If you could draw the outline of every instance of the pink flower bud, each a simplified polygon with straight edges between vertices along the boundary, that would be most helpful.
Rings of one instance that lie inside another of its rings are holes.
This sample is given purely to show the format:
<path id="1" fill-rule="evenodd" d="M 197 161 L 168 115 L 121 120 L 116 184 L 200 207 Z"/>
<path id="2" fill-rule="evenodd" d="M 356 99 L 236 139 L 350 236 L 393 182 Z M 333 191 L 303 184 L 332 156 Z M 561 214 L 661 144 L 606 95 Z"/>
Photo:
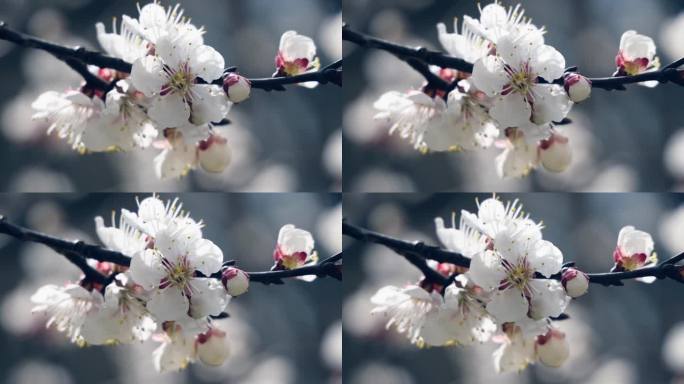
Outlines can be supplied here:
<path id="1" fill-rule="evenodd" d="M 545 169 L 549 171 L 559 173 L 564 171 L 570 164 L 572 160 L 572 154 L 568 138 L 557 133 L 553 133 L 549 139 L 543 140 L 540 142 L 539 149 L 540 160 Z"/>
<path id="2" fill-rule="evenodd" d="M 583 76 L 579 74 L 575 73 L 567 73 L 564 78 L 564 87 L 570 99 L 574 102 L 578 103 L 590 97 L 592 85 L 590 80 Z"/>
<path id="3" fill-rule="evenodd" d="M 218 366 L 222 365 L 229 355 L 230 350 L 226 333 L 216 328 L 211 328 L 206 332 L 198 335 L 196 341 L 197 354 L 200 360 L 205 364 L 211 366 Z"/>
<path id="4" fill-rule="evenodd" d="M 566 292 L 570 297 L 575 298 L 579 297 L 583 295 L 587 292 L 589 285 L 589 278 L 585 273 L 574 268 L 567 268 L 562 274 L 561 282 L 565 288 Z"/>
<path id="5" fill-rule="evenodd" d="M 247 273 L 239 269 L 233 267 L 229 267 L 222 272 L 222 281 L 225 288 L 229 295 L 235 297 L 243 294 L 247 292 L 249 287 L 249 277 Z"/>
<path id="6" fill-rule="evenodd" d="M 218 173 L 222 172 L 229 164 L 231 160 L 231 151 L 226 138 L 222 137 L 214 132 L 210 137 L 205 140 L 200 141 L 198 145 L 198 159 L 201 167 L 207 172 Z"/>
<path id="7" fill-rule="evenodd" d="M 229 100 L 234 103 L 239 103 L 249 98 L 251 91 L 251 82 L 246 78 L 238 74 L 234 73 L 229 73 L 224 77 L 223 84 L 223 88 L 227 95 Z"/>
<path id="8" fill-rule="evenodd" d="M 546 334 L 538 336 L 535 346 L 535 350 L 539 361 L 543 364 L 547 366 L 556 368 L 561 366 L 566 361 L 569 356 L 569 344 L 566 339 L 566 335 L 562 332 L 556 329 L 552 328 Z"/>

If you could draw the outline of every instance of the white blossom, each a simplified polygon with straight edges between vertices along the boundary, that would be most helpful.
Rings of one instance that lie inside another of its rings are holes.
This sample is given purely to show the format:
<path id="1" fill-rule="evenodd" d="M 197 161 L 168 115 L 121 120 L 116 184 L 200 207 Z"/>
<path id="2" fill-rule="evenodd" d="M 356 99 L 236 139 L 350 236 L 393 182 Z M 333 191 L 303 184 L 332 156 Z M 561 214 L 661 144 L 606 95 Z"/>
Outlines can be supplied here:
<path id="1" fill-rule="evenodd" d="M 188 364 L 194 362 L 197 356 L 197 352 L 195 342 L 195 334 L 189 333 L 178 324 L 174 323 L 167 323 L 164 327 L 164 333 L 160 334 L 159 337 L 161 344 L 153 353 L 154 366 L 157 372 L 161 373 L 181 370 L 187 367 Z"/>
<path id="2" fill-rule="evenodd" d="M 83 339 L 81 335 L 81 329 L 89 312 L 102 301 L 102 296 L 96 291 L 90 292 L 79 285 L 71 283 L 61 287 L 52 284 L 43 286 L 31 297 L 31 301 L 34 305 L 32 312 L 47 315 L 48 319 L 46 327 L 54 326 L 58 331 L 63 332 L 69 337 L 72 342 L 79 343 L 83 343 Z"/>
<path id="3" fill-rule="evenodd" d="M 279 49 L 275 59 L 276 71 L 275 76 L 294 76 L 309 72 L 313 72 L 318 70 L 320 66 L 320 62 L 316 54 L 316 46 L 313 40 L 309 37 L 299 34 L 295 31 L 286 31 L 281 37 L 279 45 Z M 299 85 L 309 88 L 313 88 L 317 86 L 317 81 L 300 83 Z"/>
<path id="4" fill-rule="evenodd" d="M 154 247 L 140 252 L 132 258 L 130 269 L 131 276 L 134 281 L 150 292 L 149 300 L 146 305 L 148 310 L 160 321 L 178 321 L 182 323 L 194 319 L 200 319 L 210 315 L 219 315 L 228 303 L 229 297 L 218 280 L 206 277 L 197 277 L 195 272 L 199 271 L 205 276 L 218 272 L 222 265 L 223 257 L 222 251 L 212 242 L 203 238 L 198 226 L 192 223 L 176 222 L 156 232 L 154 239 Z"/>
<path id="5" fill-rule="evenodd" d="M 484 8 L 480 8 L 480 18 L 476 19 L 468 16 L 464 16 L 464 25 L 471 31 L 479 35 L 493 44 L 497 46 L 502 36 L 513 34 L 519 34 L 527 32 L 533 32 L 543 36 L 545 29 L 536 27 L 529 18 L 525 17 L 525 12 L 519 4 L 514 7 L 505 8 L 497 2 L 487 4 Z"/>
<path id="6" fill-rule="evenodd" d="M 414 285 L 410 285 L 404 288 L 392 286 L 386 286 L 378 290 L 371 300 L 375 307 L 371 312 L 373 314 L 381 314 L 387 318 L 387 330 L 394 325 L 399 333 L 405 333 L 412 343 L 417 343 L 420 341 L 421 333 L 427 319 L 428 314 L 437 310 L 442 301 L 441 296 L 435 292 L 429 292 L 418 286 Z"/>
<path id="7" fill-rule="evenodd" d="M 505 332 L 500 336 L 501 342 L 501 346 L 493 354 L 496 371 L 500 373 L 521 371 L 536 361 L 536 356 L 535 345 L 536 337 L 526 337 L 520 329 L 520 328 L 513 325 L 507 324 L 504 327 Z"/>
<path id="8" fill-rule="evenodd" d="M 454 33 L 448 33 L 445 23 L 437 23 L 438 36 L 440 43 L 446 52 L 455 57 L 460 58 L 468 62 L 474 62 L 488 54 L 490 50 L 490 42 L 471 30 L 472 24 L 462 22 L 460 34 L 458 31 L 458 21 L 455 17 L 454 22 Z M 466 15 L 465 19 L 470 19 Z"/>
<path id="9" fill-rule="evenodd" d="M 211 47 L 203 44 L 202 34 L 192 33 L 181 32 L 161 35 L 155 43 L 155 53 L 134 61 L 131 73 L 132 84 L 145 95 L 151 98 L 148 113 L 150 117 L 163 128 L 182 126 L 190 122 L 195 125 L 201 125 L 213 121 L 219 121 L 225 117 L 231 104 L 219 85 L 197 83 L 199 78 L 209 83 L 221 77 L 225 63 L 222 55 Z"/>
<path id="10" fill-rule="evenodd" d="M 537 320 L 562 314 L 569 300 L 561 283 L 555 280 L 536 278 L 536 273 L 548 277 L 560 271 L 563 259 L 561 251 L 550 242 L 542 239 L 541 231 L 537 225 L 523 222 L 515 222 L 496 234 L 493 240 L 493 247 L 473 256 L 469 273 L 474 283 L 486 290 L 492 292 L 491 299 L 487 304 L 487 311 L 500 322 L 512 322 L 521 321 L 528 317 Z"/>
<path id="11" fill-rule="evenodd" d="M 197 356 L 202 363 L 211 366 L 219 366 L 223 364 L 230 354 L 230 344 L 226 333 L 216 327 L 211 327 L 207 332 L 199 334 L 196 341 Z"/>
<path id="12" fill-rule="evenodd" d="M 139 287 L 131 283 L 126 275 L 120 273 L 115 281 L 105 288 L 104 301 L 90 312 L 86 318 L 81 331 L 82 336 L 85 342 L 92 345 L 123 343 L 128 343 L 147 340 L 156 327 L 156 323 L 145 308 Z"/>
<path id="13" fill-rule="evenodd" d="M 562 86 L 556 84 L 540 83 L 538 77 L 550 82 L 563 76 L 565 65 L 564 56 L 554 48 L 545 44 L 542 34 L 537 30 L 516 34 L 506 34 L 499 38 L 496 47 L 496 55 L 487 56 L 475 62 L 472 77 L 473 84 L 493 99 L 489 113 L 503 127 L 516 127 L 532 122 L 539 125 L 564 119 L 572 104 Z"/>
<path id="14" fill-rule="evenodd" d="M 654 242 L 650 234 L 641 230 L 637 230 L 632 226 L 624 226 L 619 233 L 616 248 L 613 253 L 613 258 L 618 270 L 622 270 L 631 271 L 637 269 L 654 265 L 659 261 L 654 250 Z M 646 283 L 651 283 L 655 281 L 655 277 L 649 276 L 636 279 Z"/>
<path id="15" fill-rule="evenodd" d="M 276 264 L 276 268 L 283 269 L 295 269 L 310 264 L 316 263 L 318 259 L 317 253 L 314 250 L 314 239 L 310 232 L 296 227 L 290 223 L 282 227 L 279 231 L 277 242 L 273 257 Z M 306 280 L 313 280 L 316 276 L 302 276 Z"/>
<path id="16" fill-rule="evenodd" d="M 647 36 L 639 34 L 633 30 L 628 30 L 621 35 L 619 50 L 615 60 L 617 68 L 617 75 L 626 76 L 630 76 L 659 69 L 660 65 L 659 59 L 656 55 L 656 47 L 653 39 Z M 649 87 L 655 87 L 659 81 L 646 81 L 639 84 Z"/>

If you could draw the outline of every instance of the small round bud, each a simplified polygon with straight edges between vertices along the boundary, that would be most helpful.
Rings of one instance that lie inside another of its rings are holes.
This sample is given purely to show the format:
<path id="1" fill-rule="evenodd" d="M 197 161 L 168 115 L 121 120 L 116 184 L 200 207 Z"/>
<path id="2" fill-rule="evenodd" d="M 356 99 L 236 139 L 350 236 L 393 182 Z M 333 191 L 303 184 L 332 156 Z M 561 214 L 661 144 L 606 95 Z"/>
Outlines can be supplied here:
<path id="1" fill-rule="evenodd" d="M 567 268 L 562 274 L 561 282 L 565 289 L 569 297 L 575 298 L 579 297 L 583 295 L 588 291 L 589 283 L 589 279 L 587 275 L 583 272 L 573 268 Z"/>
<path id="2" fill-rule="evenodd" d="M 200 165 L 206 172 L 218 173 L 222 172 L 229 164 L 231 160 L 231 151 L 226 138 L 214 133 L 208 138 L 201 141 L 198 145 L 198 157 Z"/>
<path id="3" fill-rule="evenodd" d="M 223 87 L 229 100 L 234 103 L 239 103 L 249 98 L 251 91 L 251 82 L 246 78 L 242 76 L 235 73 L 228 73 L 224 78 L 223 83 Z"/>
<path id="4" fill-rule="evenodd" d="M 551 328 L 546 334 L 538 336 L 536 341 L 535 348 L 537 357 L 541 363 L 549 367 L 559 368 L 566 360 L 569 356 L 570 349 L 564 333 L 556 329 Z"/>
<path id="5" fill-rule="evenodd" d="M 207 332 L 197 335 L 196 344 L 197 355 L 200 361 L 205 364 L 211 366 L 219 366 L 223 364 L 230 354 L 230 349 L 226 333 L 216 328 L 210 328 Z"/>
<path id="6" fill-rule="evenodd" d="M 249 287 L 249 277 L 247 273 L 239 269 L 233 267 L 229 267 L 222 272 L 222 281 L 225 288 L 229 295 L 235 297 L 243 294 L 247 292 Z"/>
<path id="7" fill-rule="evenodd" d="M 540 159 L 543 167 L 549 171 L 559 173 L 568 168 L 572 160 L 572 154 L 568 138 L 557 133 L 553 133 L 551 137 L 540 142 L 539 149 Z"/>
<path id="8" fill-rule="evenodd" d="M 592 85 L 590 80 L 583 76 L 579 74 L 575 73 L 569 73 L 564 76 L 564 87 L 569 97 L 573 102 L 578 103 L 590 97 Z"/>

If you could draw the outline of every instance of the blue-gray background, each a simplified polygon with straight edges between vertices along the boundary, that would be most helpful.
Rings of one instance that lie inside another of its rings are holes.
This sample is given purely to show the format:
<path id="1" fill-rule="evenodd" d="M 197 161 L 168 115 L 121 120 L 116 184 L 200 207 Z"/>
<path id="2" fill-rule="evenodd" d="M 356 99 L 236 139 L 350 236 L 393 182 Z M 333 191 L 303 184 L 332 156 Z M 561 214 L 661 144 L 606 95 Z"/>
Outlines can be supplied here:
<path id="1" fill-rule="evenodd" d="M 405 64 L 386 52 L 361 49 L 346 42 L 343 48 L 347 69 L 344 85 L 344 190 L 358 192 L 370 191 L 385 192 L 410 191 L 426 192 L 447 191 L 646 191 L 681 190 L 684 177 L 684 111 L 681 107 L 684 89 L 672 84 L 653 89 L 632 85 L 627 92 L 594 91 L 590 99 L 574 107 L 570 116 L 576 123 L 565 127 L 574 151 L 574 164 L 564 173 L 558 175 L 541 170 L 524 179 L 500 180 L 495 173 L 494 159 L 497 149 L 474 153 L 421 155 L 397 136 L 389 137 L 386 130 L 373 121 L 373 102 L 383 93 L 390 90 L 403 91 L 421 86 L 422 77 Z M 684 56 L 684 2 L 677 0 L 519 0 L 501 0 L 504 5 L 521 4 L 536 25 L 547 27 L 546 41 L 564 54 L 568 65 L 578 65 L 582 73 L 595 77 L 608 76 L 615 70 L 614 58 L 617 53 L 621 34 L 630 28 L 654 38 L 663 65 Z M 440 49 L 435 24 L 444 22 L 451 32 L 454 16 L 462 20 L 463 14 L 478 17 L 477 1 L 429 0 L 343 0 L 344 21 L 357 30 L 404 44 Z M 491 1 L 481 1 L 483 7 Z"/>
<path id="2" fill-rule="evenodd" d="M 233 162 L 222 174 L 216 175 L 197 170 L 181 180 L 160 181 L 154 176 L 152 160 L 158 151 L 152 150 L 112 154 L 79 155 L 55 135 L 45 136 L 46 125 L 31 121 L 30 103 L 41 93 L 51 89 L 61 91 L 79 86 L 80 79 L 64 64 L 45 53 L 18 47 L 0 40 L 0 149 L 0 190 L 36 192 L 89 191 L 137 191 L 227 190 L 276 192 L 281 191 L 338 191 L 341 187 L 341 90 L 335 85 L 325 85 L 311 91 L 294 85 L 285 92 L 267 92 L 255 90 L 249 100 L 233 107 L 228 117 L 234 122 L 224 130 L 233 151 Z M 274 60 L 281 34 L 290 29 L 312 37 L 317 44 L 322 66 L 341 58 L 341 5 L 339 0 L 237 0 L 231 1 L 203 0 L 199 1 L 181 1 L 181 6 L 196 25 L 206 27 L 205 41 L 222 53 L 228 66 L 237 66 L 247 77 L 270 77 L 274 71 Z M 0 18 L 14 28 L 59 43 L 97 48 L 95 22 L 102 21 L 110 32 L 113 18 L 120 22 L 122 13 L 137 18 L 136 1 L 52 0 L 0 0 Z M 167 6 L 177 2 L 163 0 L 160 4 Z"/>
<path id="3" fill-rule="evenodd" d="M 380 286 L 391 285 L 401 286 L 418 280 L 420 273 L 400 256 L 381 246 L 362 244 L 345 237 L 345 273 L 343 319 L 344 382 L 350 384 L 483 383 L 589 383 L 594 384 L 681 383 L 684 378 L 684 310 L 680 304 L 684 286 L 673 281 L 658 281 L 650 285 L 634 281 L 627 282 L 621 287 L 591 286 L 587 295 L 571 302 L 567 310 L 571 319 L 555 323 L 567 334 L 571 350 L 570 358 L 561 369 L 551 369 L 535 365 L 520 373 L 496 375 L 491 354 L 497 345 L 491 342 L 482 346 L 420 349 L 410 344 L 404 336 L 384 329 L 386 318 L 370 315 L 370 298 Z M 610 269 L 619 229 L 628 224 L 652 234 L 659 257 L 663 260 L 684 251 L 684 196 L 670 194 L 539 194 L 499 195 L 503 201 L 519 198 L 530 217 L 545 224 L 544 237 L 562 249 L 565 261 L 575 260 L 579 268 L 588 272 L 604 272 Z M 459 213 L 462 208 L 476 213 L 476 198 L 482 200 L 492 196 L 481 194 L 376 194 L 370 195 L 344 194 L 344 215 L 349 222 L 410 241 L 421 240 L 428 244 L 438 244 L 434 229 L 434 217 L 441 217 L 450 224 L 452 212 Z"/>
<path id="4" fill-rule="evenodd" d="M 154 371 L 151 352 L 158 344 L 150 340 L 143 344 L 80 348 L 55 331 L 45 331 L 45 319 L 31 314 L 30 295 L 43 284 L 60 284 L 78 279 L 79 271 L 61 256 L 41 245 L 22 243 L 0 234 L 0 379 L 0 383 L 22 384 L 121 383 L 233 383 L 256 384 L 340 383 L 341 377 L 341 282 L 331 279 L 322 279 L 309 283 L 291 279 L 279 287 L 252 284 L 248 293 L 232 300 L 227 309 L 231 316 L 226 324 L 232 355 L 221 368 L 210 368 L 196 362 L 180 373 L 158 374 Z M 272 254 L 280 227 L 288 222 L 312 232 L 321 258 L 341 251 L 341 198 L 339 194 L 197 194 L 177 195 L 192 217 L 205 222 L 204 237 L 213 241 L 223 250 L 225 260 L 235 259 L 240 267 L 248 271 L 267 271 L 273 263 Z M 122 208 L 136 209 L 135 194 L 54 195 L 36 194 L 32 195 L 0 195 L 0 213 L 15 223 L 68 239 L 78 239 L 98 243 L 93 218 L 102 215 L 108 224 L 112 213 Z M 165 200 L 176 195 L 161 195 Z"/>

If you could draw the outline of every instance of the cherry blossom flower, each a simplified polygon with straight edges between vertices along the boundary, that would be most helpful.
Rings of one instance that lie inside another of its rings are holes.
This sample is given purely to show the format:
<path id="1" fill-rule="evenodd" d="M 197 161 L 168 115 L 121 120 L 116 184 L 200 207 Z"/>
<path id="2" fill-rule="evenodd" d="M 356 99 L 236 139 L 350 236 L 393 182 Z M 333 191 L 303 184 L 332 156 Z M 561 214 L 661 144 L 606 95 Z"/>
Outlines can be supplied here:
<path id="1" fill-rule="evenodd" d="M 536 337 L 526 337 L 520 328 L 510 323 L 506 323 L 503 327 L 504 333 L 497 338 L 502 344 L 493 354 L 496 371 L 500 373 L 521 371 L 536 361 L 536 356 L 535 345 Z"/>
<path id="2" fill-rule="evenodd" d="M 223 257 L 222 251 L 212 242 L 203 238 L 196 224 L 176 223 L 161 229 L 155 234 L 154 247 L 140 252 L 132 258 L 130 269 L 131 276 L 134 281 L 150 292 L 146 307 L 159 321 L 176 321 L 183 322 L 220 314 L 228 303 L 229 297 L 220 282 L 215 279 L 195 276 L 197 270 L 205 276 L 210 276 L 221 268 Z"/>
<path id="3" fill-rule="evenodd" d="M 166 35 L 183 33 L 196 36 L 201 36 L 204 32 L 204 28 L 198 28 L 192 24 L 189 20 L 183 16 L 184 10 L 180 8 L 179 4 L 165 9 L 154 1 L 142 7 L 138 6 L 139 15 L 137 19 L 124 15 L 122 19 L 122 33 L 124 28 L 143 39 L 150 45 L 148 49 L 153 47 L 158 42 L 159 38 Z"/>
<path id="4" fill-rule="evenodd" d="M 250 97 L 251 89 L 251 81 L 248 79 L 236 73 L 229 73 L 224 77 L 223 84 L 223 88 L 227 95 L 229 100 L 234 103 L 239 103 L 244 101 Z"/>
<path id="5" fill-rule="evenodd" d="M 181 370 L 187 367 L 187 365 L 195 361 L 197 357 L 197 350 L 195 344 L 195 334 L 186 332 L 181 325 L 173 322 L 164 323 L 164 332 L 158 335 L 158 340 L 161 344 L 153 353 L 154 366 L 157 372 L 161 373 Z"/>
<path id="6" fill-rule="evenodd" d="M 110 284 L 106 287 L 103 302 L 92 310 L 86 318 L 81 330 L 82 337 L 87 344 L 96 345 L 106 344 L 127 343 L 147 340 L 156 328 L 156 324 L 145 307 L 141 295 L 142 288 L 131 283 L 128 277 L 124 274 L 118 274 L 115 282 Z"/>
<path id="7" fill-rule="evenodd" d="M 211 366 L 219 366 L 223 364 L 230 354 L 230 344 L 225 332 L 216 327 L 211 327 L 209 330 L 198 335 L 196 339 L 196 344 L 197 356 L 202 363 Z"/>
<path id="8" fill-rule="evenodd" d="M 70 283 L 62 287 L 50 284 L 41 287 L 35 294 L 31 296 L 31 301 L 34 305 L 32 312 L 35 313 L 45 314 L 49 317 L 46 327 L 54 326 L 59 332 L 63 332 L 70 338 L 71 342 L 78 343 L 83 343 L 83 339 L 81 335 L 81 329 L 89 312 L 102 301 L 102 296 L 96 291 L 90 292 L 79 285 Z"/>
<path id="9" fill-rule="evenodd" d="M 500 322 L 512 322 L 521 321 L 528 317 L 536 320 L 560 315 L 565 309 L 569 300 L 560 282 L 553 280 L 536 278 L 537 272 L 546 278 L 560 271 L 563 259 L 561 251 L 550 242 L 542 239 L 541 231 L 537 225 L 521 222 L 515 222 L 503 230 L 497 233 L 493 240 L 492 248 L 473 256 L 469 273 L 474 283 L 488 291 L 492 291 L 491 299 L 487 304 L 487 311 Z"/>
<path id="10" fill-rule="evenodd" d="M 446 102 L 440 98 L 433 98 L 420 91 L 410 91 L 407 93 L 403 93 L 395 91 L 391 91 L 382 95 L 374 104 L 374 108 L 379 111 L 375 116 L 376 120 L 387 122 L 391 126 L 389 132 L 391 135 L 397 130 L 401 138 L 406 139 L 417 149 L 425 148 L 424 137 L 431 123 L 437 122 L 440 125 L 442 116 L 447 107 Z"/>
<path id="11" fill-rule="evenodd" d="M 227 139 L 214 131 L 208 138 L 199 142 L 197 148 L 197 159 L 200 165 L 205 171 L 213 173 L 220 173 L 229 165 L 232 157 L 232 153 Z"/>
<path id="12" fill-rule="evenodd" d="M 501 178 L 523 177 L 527 175 L 539 165 L 539 154 L 537 144 L 530 141 L 521 129 L 513 128 L 506 129 L 506 140 L 500 143 L 504 150 L 496 157 L 495 161 L 497 173 Z"/>
<path id="13" fill-rule="evenodd" d="M 535 32 L 542 36 L 545 32 L 544 28 L 539 28 L 532 24 L 531 20 L 524 15 L 525 12 L 519 4 L 514 7 L 506 8 L 496 2 L 487 5 L 483 8 L 480 8 L 480 18 L 476 19 L 468 16 L 464 16 L 464 24 L 469 30 L 496 45 L 498 44 L 501 37 L 510 34 L 518 34 L 526 32 Z"/>
<path id="14" fill-rule="evenodd" d="M 573 298 L 576 298 L 583 295 L 588 291 L 589 285 L 589 278 L 587 274 L 574 268 L 566 268 L 562 273 L 561 283 L 562 283 L 568 295 Z"/>
<path id="15" fill-rule="evenodd" d="M 591 81 L 587 78 L 579 74 L 575 73 L 566 73 L 564 76 L 564 87 L 571 101 L 578 103 L 585 100 L 590 97 L 592 84 Z"/>
<path id="16" fill-rule="evenodd" d="M 456 282 L 445 289 L 444 297 L 439 300 L 440 304 L 435 311 L 428 312 L 420 335 L 422 343 L 431 346 L 454 345 L 469 345 L 474 343 L 487 341 L 496 329 L 496 325 L 487 313 L 482 304 L 482 290 L 470 283 L 464 275 L 459 275 Z"/>
<path id="17" fill-rule="evenodd" d="M 198 158 L 197 147 L 193 144 L 188 143 L 181 131 L 176 129 L 165 129 L 164 134 L 167 142 L 162 144 L 164 149 L 154 158 L 155 175 L 160 179 L 177 178 L 185 176 L 191 170 L 195 168 L 198 162 Z"/>
<path id="18" fill-rule="evenodd" d="M 120 80 L 117 84 L 117 88 L 113 89 L 107 93 L 104 106 L 97 123 L 91 124 L 84 131 L 82 137 L 83 145 L 87 151 L 95 152 L 108 151 L 128 151 L 134 148 L 147 148 L 157 136 L 158 132 L 134 97 L 126 92 L 129 88 L 128 81 Z"/>
<path id="19" fill-rule="evenodd" d="M 613 258 L 615 262 L 615 270 L 622 271 L 630 271 L 656 264 L 658 261 L 657 255 L 654 251 L 654 242 L 650 234 L 643 231 L 637 230 L 632 226 L 625 226 L 619 232 L 616 249 L 613 253 Z M 650 276 L 637 279 L 643 282 L 648 283 L 655 281 L 655 277 Z"/>
<path id="20" fill-rule="evenodd" d="M 307 265 L 316 263 L 318 260 L 318 256 L 314 249 L 314 240 L 310 232 L 297 228 L 291 224 L 287 224 L 280 229 L 276 246 L 273 256 L 275 261 L 274 270 L 283 269 L 295 269 Z M 306 281 L 312 281 L 316 278 L 315 274 L 297 277 Z"/>
<path id="21" fill-rule="evenodd" d="M 444 246 L 448 250 L 459 253 L 469 258 L 478 253 L 484 251 L 487 246 L 487 237 L 469 223 L 467 218 L 470 213 L 466 211 L 462 211 L 458 229 L 456 228 L 455 221 L 455 212 L 452 216 L 452 228 L 446 228 L 442 218 L 435 218 L 436 233 L 440 241 Z"/>
<path id="22" fill-rule="evenodd" d="M 309 72 L 313 72 L 318 70 L 320 66 L 319 60 L 316 56 L 316 46 L 313 40 L 309 37 L 301 35 L 294 31 L 286 31 L 281 37 L 278 52 L 275 59 L 276 71 L 275 76 L 294 76 Z M 300 83 L 303 87 L 312 88 L 317 86 L 318 82 L 308 82 Z"/>
<path id="23" fill-rule="evenodd" d="M 125 15 L 117 31 L 116 18 L 112 23 L 112 32 L 108 33 L 106 32 L 104 24 L 100 22 L 96 23 L 97 40 L 101 47 L 108 55 L 120 58 L 129 63 L 143 57 L 147 54 L 148 50 L 147 42 L 139 35 L 129 28 L 129 24 L 125 20 L 129 17 Z M 150 4 L 146 6 L 159 6 L 155 4 Z"/>
<path id="24" fill-rule="evenodd" d="M 546 170 L 559 173 L 568 168 L 572 161 L 572 153 L 568 138 L 557 132 L 555 132 L 548 138 L 539 142 L 539 161 Z"/>
<path id="25" fill-rule="evenodd" d="M 554 48 L 545 44 L 541 32 L 537 30 L 516 34 L 506 34 L 499 38 L 496 47 L 496 55 L 487 56 L 475 62 L 472 77 L 473 84 L 493 99 L 489 113 L 503 127 L 515 127 L 533 122 L 538 125 L 561 120 L 567 115 L 572 104 L 562 86 L 556 84 L 540 83 L 539 77 L 550 83 L 564 74 L 565 62 L 563 55 Z"/>
<path id="26" fill-rule="evenodd" d="M 547 333 L 537 337 L 535 345 L 535 351 L 538 361 L 547 366 L 557 368 L 563 365 L 569 356 L 570 350 L 569 344 L 564 333 L 555 328 L 550 327 Z"/>
<path id="27" fill-rule="evenodd" d="M 35 112 L 32 117 L 35 120 L 41 120 L 50 123 L 47 133 L 57 132 L 59 138 L 66 139 L 71 144 L 74 149 L 83 150 L 83 144 L 82 139 L 85 131 L 92 127 L 100 123 L 100 116 L 105 107 L 104 102 L 98 98 L 90 98 L 81 92 L 72 90 L 64 93 L 60 93 L 55 91 L 49 91 L 42 94 L 31 105 Z"/>
<path id="28" fill-rule="evenodd" d="M 468 80 L 460 80 L 457 88 L 448 93 L 446 109 L 440 118 L 432 118 L 433 123 L 427 126 L 424 136 L 424 145 L 431 151 L 450 151 L 473 150 L 479 148 L 487 148 L 493 144 L 495 139 L 499 135 L 499 131 L 482 104 L 486 97 L 483 93 L 473 88 Z M 441 99 L 434 101 L 435 105 L 439 105 L 441 111 Z"/>
<path id="29" fill-rule="evenodd" d="M 429 292 L 418 286 L 414 285 L 410 285 L 404 288 L 392 286 L 386 286 L 378 290 L 371 300 L 375 307 L 370 314 L 381 314 L 389 319 L 386 324 L 387 330 L 394 325 L 399 333 L 405 333 L 412 343 L 419 343 L 422 330 L 427 319 L 427 315 L 432 312 L 441 304 L 442 300 L 441 296 L 436 292 Z"/>
<path id="30" fill-rule="evenodd" d="M 448 33 L 445 23 L 437 23 L 438 36 L 440 43 L 446 52 L 453 56 L 472 63 L 485 56 L 490 52 L 490 42 L 471 30 L 473 23 L 469 23 L 463 22 L 461 26 L 461 33 L 458 32 L 458 21 L 455 17 L 454 22 L 454 33 Z M 464 15 L 466 20 L 471 18 Z"/>
<path id="31" fill-rule="evenodd" d="M 249 288 L 249 275 L 245 272 L 237 268 L 233 267 L 228 267 L 223 270 L 221 280 L 229 295 L 233 297 L 241 295 L 247 292 Z"/>
<path id="32" fill-rule="evenodd" d="M 213 121 L 219 121 L 225 117 L 228 112 L 230 104 L 225 93 L 218 85 L 198 83 L 198 77 L 207 82 L 218 79 L 222 76 L 224 65 L 223 56 L 211 47 L 203 44 L 202 35 L 195 33 L 162 34 L 157 40 L 155 46 L 155 54 L 134 61 L 131 73 L 131 82 L 140 91 L 151 98 L 147 113 L 156 123 L 165 128 L 186 125 L 190 122 L 195 125 L 201 125 Z"/>
<path id="33" fill-rule="evenodd" d="M 660 63 L 659 59 L 656 55 L 656 47 L 654 41 L 650 37 L 639 34 L 633 30 L 628 30 L 621 35 L 619 50 L 615 60 L 617 68 L 616 76 L 631 76 L 659 69 Z M 654 87 L 659 83 L 656 81 L 646 81 L 639 84 L 649 87 Z"/>

